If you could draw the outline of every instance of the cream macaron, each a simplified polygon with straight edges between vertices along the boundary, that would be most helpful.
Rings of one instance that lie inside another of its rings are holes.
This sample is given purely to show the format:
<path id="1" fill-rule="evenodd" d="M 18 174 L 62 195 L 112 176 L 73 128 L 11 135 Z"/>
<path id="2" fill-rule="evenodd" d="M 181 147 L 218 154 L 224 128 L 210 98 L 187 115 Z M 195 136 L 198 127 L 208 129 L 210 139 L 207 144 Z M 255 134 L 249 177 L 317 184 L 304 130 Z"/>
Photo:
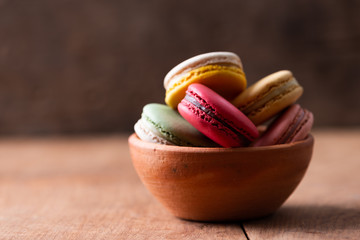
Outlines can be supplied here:
<path id="1" fill-rule="evenodd" d="M 193 57 L 179 64 L 167 73 L 164 80 L 164 86 L 166 90 L 165 103 L 176 110 L 178 103 L 185 97 L 185 93 L 189 85 L 193 83 L 200 83 L 210 88 L 228 100 L 232 100 L 242 92 L 246 87 L 246 78 L 243 70 L 243 66 L 241 60 L 236 54 L 229 52 L 210 52 Z"/>
<path id="2" fill-rule="evenodd" d="M 248 88 L 231 102 L 237 107 L 256 125 L 258 125 L 268 120 L 287 107 L 294 103 L 303 93 L 303 89 L 295 79 L 291 71 L 287 70 L 283 70 L 274 73 L 263 78 Z"/>

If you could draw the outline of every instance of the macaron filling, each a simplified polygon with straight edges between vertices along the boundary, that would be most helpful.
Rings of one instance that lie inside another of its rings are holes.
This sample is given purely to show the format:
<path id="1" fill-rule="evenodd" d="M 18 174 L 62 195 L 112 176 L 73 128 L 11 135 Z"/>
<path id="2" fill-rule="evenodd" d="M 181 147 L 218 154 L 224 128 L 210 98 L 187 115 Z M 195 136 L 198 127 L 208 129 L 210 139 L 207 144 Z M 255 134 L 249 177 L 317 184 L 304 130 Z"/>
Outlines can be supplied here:
<path id="1" fill-rule="evenodd" d="M 231 73 L 240 75 L 244 78 L 245 78 L 244 73 L 241 68 L 237 65 L 231 64 L 227 64 L 222 64 L 210 65 L 202 66 L 193 70 L 182 73 L 173 77 L 169 82 L 168 86 L 166 90 L 166 94 L 167 94 L 173 90 L 178 86 L 184 84 L 184 82 L 189 82 L 194 78 L 209 72 L 216 71 L 226 71 L 231 72 Z"/>
<path id="2" fill-rule="evenodd" d="M 186 101 L 190 103 L 198 109 L 200 110 L 210 117 L 217 121 L 221 124 L 226 128 L 228 129 L 240 139 L 243 143 L 247 144 L 254 140 L 254 138 L 248 133 L 243 129 L 238 130 L 236 127 L 234 127 L 223 118 L 222 118 L 216 114 L 215 113 L 211 108 L 203 105 L 194 97 L 187 92 L 185 98 Z"/>
<path id="3" fill-rule="evenodd" d="M 178 72 L 172 76 L 168 79 L 166 88 L 168 88 L 173 85 L 173 83 L 179 80 L 179 78 L 181 78 L 188 73 L 195 70 L 203 68 L 207 66 L 219 66 L 230 67 L 241 68 L 239 64 L 237 64 L 229 62 L 206 62 L 208 63 L 203 63 L 196 66 L 194 66 L 184 69 L 183 70 Z"/>

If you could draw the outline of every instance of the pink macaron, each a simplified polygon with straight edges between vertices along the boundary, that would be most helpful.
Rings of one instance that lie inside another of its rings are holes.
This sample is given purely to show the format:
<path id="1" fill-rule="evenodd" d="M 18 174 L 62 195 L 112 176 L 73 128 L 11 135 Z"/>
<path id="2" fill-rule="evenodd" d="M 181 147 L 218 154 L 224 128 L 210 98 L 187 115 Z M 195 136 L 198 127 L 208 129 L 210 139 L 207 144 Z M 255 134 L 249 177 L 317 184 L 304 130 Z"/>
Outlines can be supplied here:
<path id="1" fill-rule="evenodd" d="M 239 110 L 229 102 L 211 89 L 201 84 L 196 83 L 190 85 L 187 90 L 185 98 L 178 104 L 178 111 L 188 122 L 213 141 L 224 147 L 238 147 L 245 146 L 256 139 L 259 135 L 256 126 Z"/>
<path id="2" fill-rule="evenodd" d="M 298 141 L 303 140 L 307 137 L 312 127 L 314 120 L 313 114 L 309 111 L 305 109 L 301 108 L 300 104 L 295 104 L 286 109 L 269 127 L 265 133 L 257 140 L 251 145 L 256 146 L 264 146 L 289 143 Z"/>

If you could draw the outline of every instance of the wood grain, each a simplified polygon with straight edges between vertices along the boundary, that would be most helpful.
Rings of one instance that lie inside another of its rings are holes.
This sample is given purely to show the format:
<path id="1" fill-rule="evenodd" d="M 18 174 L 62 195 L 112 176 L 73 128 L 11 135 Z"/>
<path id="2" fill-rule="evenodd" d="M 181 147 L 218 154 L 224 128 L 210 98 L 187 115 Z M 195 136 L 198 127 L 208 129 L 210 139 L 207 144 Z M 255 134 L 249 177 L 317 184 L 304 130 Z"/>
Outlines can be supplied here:
<path id="1" fill-rule="evenodd" d="M 120 239 L 228 239 L 233 237 L 237 239 L 246 239 L 240 224 L 212 224 L 183 221 L 172 216 L 150 196 L 141 183 L 132 167 L 128 150 L 126 137 L 106 137 L 102 138 L 55 139 L 1 140 L 0 146 L 0 239 Z"/>
<path id="2" fill-rule="evenodd" d="M 242 223 L 222 223 L 218 224 L 184 221 L 171 216 L 147 191 L 138 178 L 131 164 L 126 136 L 110 136 L 104 137 L 25 139 L 0 139 L 0 239 L 177 239 L 246 239 L 242 227 Z M 307 174 L 300 186 L 280 210 L 271 217 L 244 223 L 245 230 L 250 239 L 360 239 L 360 178 L 358 172 L 360 168 L 360 131 L 315 131 L 315 150 L 313 159 Z"/>

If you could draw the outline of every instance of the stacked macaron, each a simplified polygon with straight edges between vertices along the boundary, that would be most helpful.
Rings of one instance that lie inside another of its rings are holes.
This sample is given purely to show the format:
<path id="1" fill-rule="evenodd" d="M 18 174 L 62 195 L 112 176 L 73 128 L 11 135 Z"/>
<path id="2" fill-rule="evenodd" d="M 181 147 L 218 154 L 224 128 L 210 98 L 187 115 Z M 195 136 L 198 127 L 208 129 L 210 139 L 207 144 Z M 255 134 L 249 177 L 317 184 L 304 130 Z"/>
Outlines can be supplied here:
<path id="1" fill-rule="evenodd" d="M 274 73 L 260 80 L 248 88 L 241 60 L 236 54 L 228 52 L 213 52 L 196 56 L 185 61 L 176 66 L 165 76 L 164 85 L 166 92 L 165 101 L 167 105 L 150 103 L 144 107 L 141 118 L 135 125 L 135 131 L 138 137 L 145 141 L 157 143 L 184 146 L 191 146 L 212 147 L 216 146 L 229 147 L 262 146 L 289 143 L 305 139 L 311 130 L 313 122 L 313 114 L 296 103 L 304 91 L 290 71 L 285 70 Z M 258 133 L 260 128 L 266 129 L 262 134 Z M 272 119 L 272 123 L 265 127 L 263 126 Z"/>

